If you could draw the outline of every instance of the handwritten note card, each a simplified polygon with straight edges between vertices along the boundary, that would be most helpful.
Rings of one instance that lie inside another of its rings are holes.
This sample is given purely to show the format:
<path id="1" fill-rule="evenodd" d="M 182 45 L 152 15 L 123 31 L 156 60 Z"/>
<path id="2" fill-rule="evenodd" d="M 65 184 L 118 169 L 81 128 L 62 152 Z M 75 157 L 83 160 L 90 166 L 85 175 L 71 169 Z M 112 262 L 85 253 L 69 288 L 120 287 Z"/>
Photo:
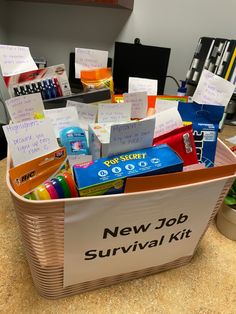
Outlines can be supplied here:
<path id="1" fill-rule="evenodd" d="M 67 127 L 78 126 L 79 126 L 78 116 L 77 111 L 75 107 L 67 107 L 63 108 L 53 109 L 44 110 L 44 112 L 45 118 L 49 119 L 53 125 L 56 136 L 57 137 L 59 138 L 59 134 L 62 129 Z"/>
<path id="2" fill-rule="evenodd" d="M 75 76 L 76 78 L 80 78 L 80 71 L 95 68 L 102 68 L 107 67 L 108 53 L 108 51 L 90 49 L 80 48 L 75 48 Z"/>
<path id="3" fill-rule="evenodd" d="M 30 53 L 30 51 L 28 47 L 13 46 L 5 45 L 0 45 L 0 65 L 2 70 L 3 76 L 10 76 L 14 75 L 33 70 L 37 70 L 38 69 Z"/>
<path id="4" fill-rule="evenodd" d="M 6 125 L 3 128 L 9 147 L 11 154 L 14 166 L 16 166 L 48 153 L 49 153 L 58 148 L 58 145 L 53 128 L 50 122 L 45 119 L 41 120 L 31 120 L 19 123 Z"/>
<path id="5" fill-rule="evenodd" d="M 194 94 L 193 97 L 193 101 L 194 101 L 200 104 L 207 104 L 227 106 L 235 88 L 234 84 L 220 77 L 209 71 L 204 69 L 202 72 L 200 79 Z"/>
<path id="6" fill-rule="evenodd" d="M 177 108 L 171 108 L 169 109 L 155 114 L 156 121 L 155 128 L 154 137 L 157 137 L 161 135 L 169 132 L 179 127 L 183 126 L 183 122 Z"/>
<path id="7" fill-rule="evenodd" d="M 131 118 L 131 104 L 129 103 L 123 103 L 117 104 L 119 103 L 111 104 L 106 103 L 102 104 L 99 104 L 98 111 L 98 123 L 107 123 L 112 122 L 116 123 L 121 122 L 129 122 Z"/>
<path id="8" fill-rule="evenodd" d="M 153 79 L 149 79 L 133 77 L 129 77 L 128 87 L 128 91 L 129 93 L 136 92 L 147 92 L 148 95 L 157 95 L 157 93 L 158 81 Z"/>
<path id="9" fill-rule="evenodd" d="M 178 108 L 178 101 L 172 100 L 166 100 L 158 98 L 156 99 L 155 108 L 156 112 L 159 112 L 167 110 L 173 108 Z"/>
<path id="10" fill-rule="evenodd" d="M 29 120 L 33 120 L 36 112 L 37 113 L 43 114 L 44 106 L 41 95 L 40 93 L 34 93 L 36 94 L 32 94 L 21 96 L 11 98 L 5 101 L 8 112 L 13 123 L 17 123 Z"/>
<path id="11" fill-rule="evenodd" d="M 79 126 L 83 129 L 87 131 L 88 129 L 88 125 L 95 122 L 96 120 L 98 109 L 96 105 L 82 103 L 80 102 L 71 101 L 67 101 L 66 107 L 75 107 L 77 111 L 78 116 Z"/>
<path id="12" fill-rule="evenodd" d="M 113 125 L 111 126 L 110 137 L 110 142 L 108 152 L 109 155 L 112 155 L 125 152 L 146 148 L 152 146 L 153 137 L 155 126 L 155 118 L 140 121 L 121 124 Z"/>
<path id="13" fill-rule="evenodd" d="M 146 117 L 148 104 L 147 92 L 134 92 L 132 93 L 125 93 L 123 94 L 124 100 L 124 102 L 129 103 L 131 103 L 132 107 L 131 108 L 131 118 L 135 119 L 136 118 L 141 119 L 145 117 Z"/>

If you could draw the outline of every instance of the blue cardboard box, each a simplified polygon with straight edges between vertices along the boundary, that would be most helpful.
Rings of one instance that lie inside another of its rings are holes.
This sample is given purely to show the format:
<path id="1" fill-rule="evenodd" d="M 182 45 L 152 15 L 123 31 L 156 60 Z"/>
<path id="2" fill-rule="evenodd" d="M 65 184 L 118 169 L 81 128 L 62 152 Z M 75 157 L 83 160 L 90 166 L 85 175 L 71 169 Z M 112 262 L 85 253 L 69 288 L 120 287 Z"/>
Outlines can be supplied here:
<path id="1" fill-rule="evenodd" d="M 161 174 L 172 172 L 182 171 L 183 167 L 183 160 L 178 156 L 176 152 L 167 145 L 165 144 L 153 147 L 121 154 L 114 156 L 99 159 L 85 165 L 75 165 L 73 168 L 74 172 L 74 176 L 80 196 L 87 196 L 111 194 L 121 193 L 124 192 L 126 178 L 130 177 Z"/>

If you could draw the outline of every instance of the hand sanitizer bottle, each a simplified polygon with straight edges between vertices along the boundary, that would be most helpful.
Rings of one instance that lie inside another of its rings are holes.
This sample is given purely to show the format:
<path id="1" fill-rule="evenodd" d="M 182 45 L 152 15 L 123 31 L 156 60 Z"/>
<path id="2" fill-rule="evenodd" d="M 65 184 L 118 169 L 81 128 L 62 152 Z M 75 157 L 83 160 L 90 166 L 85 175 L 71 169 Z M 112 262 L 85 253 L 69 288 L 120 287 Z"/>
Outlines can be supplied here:
<path id="1" fill-rule="evenodd" d="M 178 88 L 177 92 L 177 96 L 185 96 L 187 91 L 186 82 L 185 80 L 180 80 L 181 84 L 182 85 Z"/>

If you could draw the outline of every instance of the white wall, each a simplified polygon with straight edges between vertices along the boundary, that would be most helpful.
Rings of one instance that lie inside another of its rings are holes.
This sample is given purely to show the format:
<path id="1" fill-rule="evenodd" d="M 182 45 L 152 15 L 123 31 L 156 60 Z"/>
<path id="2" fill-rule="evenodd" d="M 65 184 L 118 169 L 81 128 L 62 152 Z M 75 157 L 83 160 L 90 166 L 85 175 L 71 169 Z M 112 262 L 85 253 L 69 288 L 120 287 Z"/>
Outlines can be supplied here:
<path id="1" fill-rule="evenodd" d="M 113 57 L 113 41 L 133 42 L 134 38 L 139 37 L 144 44 L 171 48 L 171 53 L 168 74 L 180 79 L 184 79 L 188 69 L 199 38 L 203 36 L 236 39 L 235 24 L 236 0 L 184 0 L 180 1 L 166 0 L 134 0 L 134 8 L 132 12 L 127 10 L 106 8 L 100 8 L 55 4 L 29 3 L 14 1 L 8 1 L 8 27 L 7 32 L 9 44 L 29 46 L 33 56 L 44 56 L 48 59 L 49 65 L 60 63 L 65 63 L 68 70 L 69 51 L 74 51 L 74 47 L 83 47 L 109 50 L 109 55 Z M 172 94 L 176 93 L 176 84 L 168 78 L 166 85 L 165 94 Z"/>

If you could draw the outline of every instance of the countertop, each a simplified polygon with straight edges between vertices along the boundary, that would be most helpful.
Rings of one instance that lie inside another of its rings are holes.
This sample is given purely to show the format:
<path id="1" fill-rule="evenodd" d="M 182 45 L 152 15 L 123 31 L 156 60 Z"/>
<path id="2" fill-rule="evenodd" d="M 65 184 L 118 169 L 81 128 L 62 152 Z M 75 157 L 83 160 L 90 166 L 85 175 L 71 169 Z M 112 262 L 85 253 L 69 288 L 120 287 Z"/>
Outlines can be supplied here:
<path id="1" fill-rule="evenodd" d="M 1 202 L 0 215 L 0 313 L 162 313 L 166 314 L 170 313 L 223 314 L 236 314 L 236 243 L 223 236 L 217 229 L 213 221 L 203 237 L 191 262 L 184 266 L 153 275 L 85 293 L 78 295 L 57 300 L 48 300 L 39 296 L 33 284 L 24 251 L 12 201 L 5 182 L 6 164 L 6 159 L 0 161 L 1 184 L 0 197 Z M 224 139 L 236 135 L 236 127 L 225 126 L 219 137 Z"/>

